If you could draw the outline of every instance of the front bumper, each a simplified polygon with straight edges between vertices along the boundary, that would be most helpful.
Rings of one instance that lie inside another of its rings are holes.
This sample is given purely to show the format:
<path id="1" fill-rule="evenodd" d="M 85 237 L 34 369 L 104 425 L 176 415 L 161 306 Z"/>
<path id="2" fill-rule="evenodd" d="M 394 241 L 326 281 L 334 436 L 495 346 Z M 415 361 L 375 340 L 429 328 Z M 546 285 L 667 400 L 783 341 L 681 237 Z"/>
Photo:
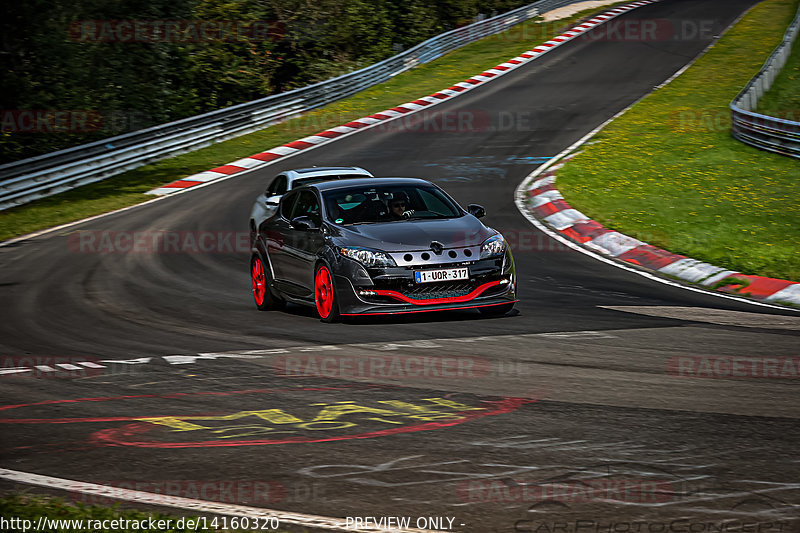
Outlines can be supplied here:
<path id="1" fill-rule="evenodd" d="M 426 265 L 425 270 L 460 267 L 469 267 L 469 280 L 449 282 L 415 283 L 413 273 L 421 267 L 365 268 L 353 261 L 347 260 L 336 274 L 336 285 L 341 315 L 375 315 L 425 312 L 498 306 L 516 302 L 516 278 L 513 259 L 508 250 L 504 255 L 498 258 L 478 260 L 456 264 Z"/>

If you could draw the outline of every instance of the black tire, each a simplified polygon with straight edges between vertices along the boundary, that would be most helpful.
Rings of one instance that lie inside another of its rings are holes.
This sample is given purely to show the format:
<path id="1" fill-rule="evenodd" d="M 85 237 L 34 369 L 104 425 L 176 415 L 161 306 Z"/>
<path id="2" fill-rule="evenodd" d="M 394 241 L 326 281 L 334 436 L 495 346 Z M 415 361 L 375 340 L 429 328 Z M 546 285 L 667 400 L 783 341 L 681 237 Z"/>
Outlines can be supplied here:
<path id="1" fill-rule="evenodd" d="M 256 306 L 259 310 L 264 311 L 279 309 L 285 304 L 284 300 L 274 295 L 271 288 L 271 278 L 269 269 L 260 256 L 254 255 L 251 260 L 251 282 L 253 295 Z"/>
<path id="2" fill-rule="evenodd" d="M 315 307 L 318 315 L 323 322 L 330 323 L 338 321 L 341 317 L 339 307 L 334 281 L 333 274 L 328 266 L 324 263 L 317 266 L 314 277 L 314 287 Z"/>
<path id="3" fill-rule="evenodd" d="M 480 313 L 486 316 L 499 316 L 504 315 L 511 311 L 516 303 L 511 302 L 507 304 L 495 305 L 487 307 L 483 307 L 479 308 Z"/>

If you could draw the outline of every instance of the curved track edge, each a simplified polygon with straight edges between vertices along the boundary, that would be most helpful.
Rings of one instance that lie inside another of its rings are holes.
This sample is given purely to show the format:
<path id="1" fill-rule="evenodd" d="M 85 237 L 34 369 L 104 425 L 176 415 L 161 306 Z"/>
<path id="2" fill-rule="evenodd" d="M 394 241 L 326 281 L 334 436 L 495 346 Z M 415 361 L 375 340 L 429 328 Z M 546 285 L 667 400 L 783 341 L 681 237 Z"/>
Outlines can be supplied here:
<path id="1" fill-rule="evenodd" d="M 693 291 L 775 309 L 799 311 L 800 305 L 800 283 L 791 281 L 754 275 L 747 275 L 664 250 L 605 227 L 569 205 L 555 186 L 556 172 L 578 153 L 582 147 L 607 126 L 655 91 L 675 80 L 689 68 L 716 43 L 712 43 L 666 81 L 618 113 L 525 177 L 515 191 L 515 205 L 522 215 L 538 229 L 570 248 L 606 263 L 662 283 Z M 747 14 L 748 10 L 731 23 L 720 36 L 734 26 Z"/>
<path id="2" fill-rule="evenodd" d="M 273 518 L 278 520 L 280 529 L 286 526 L 298 526 L 318 530 L 349 532 L 387 533 L 393 530 L 361 524 L 358 528 L 349 527 L 342 519 L 299 513 L 295 513 L 241 505 L 228 504 L 122 488 L 83 482 L 0 468 L 0 479 L 48 488 L 115 499 L 133 503 L 181 509 L 192 512 L 263 520 Z M 403 528 L 403 533 L 434 533 L 427 530 Z"/>

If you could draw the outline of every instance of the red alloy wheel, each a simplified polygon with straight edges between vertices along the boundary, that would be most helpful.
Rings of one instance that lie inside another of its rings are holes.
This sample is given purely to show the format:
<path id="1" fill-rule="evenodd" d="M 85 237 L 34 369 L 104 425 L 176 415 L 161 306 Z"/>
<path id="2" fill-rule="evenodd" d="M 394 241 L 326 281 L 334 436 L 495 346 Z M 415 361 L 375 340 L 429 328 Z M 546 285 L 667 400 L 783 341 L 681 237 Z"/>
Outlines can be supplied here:
<path id="1" fill-rule="evenodd" d="M 321 318 L 326 320 L 331 314 L 334 303 L 334 292 L 332 280 L 330 272 L 326 266 L 321 266 L 317 271 L 315 278 L 315 296 L 316 308 Z"/>
<path id="2" fill-rule="evenodd" d="M 264 304 L 266 293 L 266 288 L 264 266 L 262 262 L 259 258 L 253 260 L 251 268 L 251 275 L 253 296 L 257 306 L 261 306 Z"/>

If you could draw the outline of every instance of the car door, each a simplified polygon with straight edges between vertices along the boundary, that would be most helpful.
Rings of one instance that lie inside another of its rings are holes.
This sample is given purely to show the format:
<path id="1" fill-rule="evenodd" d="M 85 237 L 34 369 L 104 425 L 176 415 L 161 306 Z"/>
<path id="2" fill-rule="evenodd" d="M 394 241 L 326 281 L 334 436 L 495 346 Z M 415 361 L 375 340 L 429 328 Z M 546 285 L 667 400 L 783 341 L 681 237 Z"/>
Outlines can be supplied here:
<path id="1" fill-rule="evenodd" d="M 289 267 L 287 265 L 287 246 L 292 230 L 290 223 L 292 210 L 299 196 L 297 193 L 291 193 L 282 197 L 278 206 L 280 216 L 273 217 L 262 225 L 262 235 L 265 241 L 266 247 L 273 276 L 276 281 L 286 280 Z"/>
<path id="2" fill-rule="evenodd" d="M 324 238 L 321 228 L 322 219 L 319 200 L 314 190 L 300 190 L 298 199 L 293 206 L 291 219 L 302 216 L 310 218 L 315 227 L 311 229 L 301 229 L 293 228 L 289 231 L 284 251 L 287 280 L 303 289 L 303 293 L 313 293 L 313 271 L 317 258 L 317 253 L 323 246 Z"/>

